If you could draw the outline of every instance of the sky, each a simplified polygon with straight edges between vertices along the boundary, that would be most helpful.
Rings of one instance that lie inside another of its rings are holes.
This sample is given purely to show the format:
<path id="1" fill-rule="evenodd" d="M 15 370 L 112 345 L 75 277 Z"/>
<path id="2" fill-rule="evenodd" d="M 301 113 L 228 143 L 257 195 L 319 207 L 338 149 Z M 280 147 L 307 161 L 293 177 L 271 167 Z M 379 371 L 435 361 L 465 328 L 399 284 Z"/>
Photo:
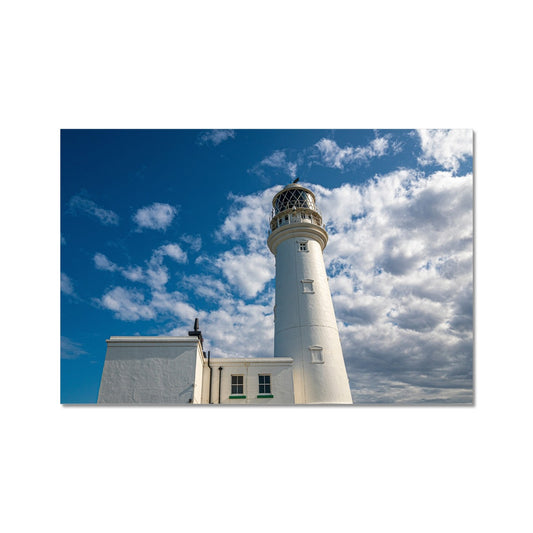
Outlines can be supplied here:
<path id="1" fill-rule="evenodd" d="M 473 402 L 473 133 L 468 130 L 61 130 L 61 403 L 95 403 L 107 347 L 105 340 L 113 335 L 187 335 L 197 317 L 211 357 L 264 357 L 273 355 L 274 257 L 266 247 L 272 196 L 297 177 L 314 192 L 330 238 L 324 254 L 352 394 L 355 404 L 448 404 Z"/>

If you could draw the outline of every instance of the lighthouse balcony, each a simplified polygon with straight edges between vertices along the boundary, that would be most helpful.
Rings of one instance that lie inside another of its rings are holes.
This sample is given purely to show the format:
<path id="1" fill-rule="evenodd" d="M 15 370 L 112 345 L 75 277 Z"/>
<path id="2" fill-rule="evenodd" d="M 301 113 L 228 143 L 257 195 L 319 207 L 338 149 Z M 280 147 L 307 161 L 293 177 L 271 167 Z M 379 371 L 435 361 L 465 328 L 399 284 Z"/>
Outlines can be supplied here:
<path id="1" fill-rule="evenodd" d="M 280 213 L 273 214 L 270 223 L 270 228 L 271 232 L 275 231 L 278 228 L 285 225 L 299 223 L 307 223 L 317 225 L 323 228 L 322 218 L 320 214 L 314 210 L 304 209 L 289 209 L 291 210 L 286 210 Z"/>

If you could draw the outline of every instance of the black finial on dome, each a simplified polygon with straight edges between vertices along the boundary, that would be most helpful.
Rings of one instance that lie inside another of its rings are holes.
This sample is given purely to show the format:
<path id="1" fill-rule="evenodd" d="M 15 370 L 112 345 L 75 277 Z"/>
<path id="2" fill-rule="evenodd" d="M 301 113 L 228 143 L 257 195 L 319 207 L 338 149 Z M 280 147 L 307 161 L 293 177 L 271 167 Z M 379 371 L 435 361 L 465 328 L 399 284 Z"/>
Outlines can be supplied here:
<path id="1" fill-rule="evenodd" d="M 300 178 L 299 177 L 295 177 L 297 178 L 291 183 L 297 183 L 298 182 Z"/>

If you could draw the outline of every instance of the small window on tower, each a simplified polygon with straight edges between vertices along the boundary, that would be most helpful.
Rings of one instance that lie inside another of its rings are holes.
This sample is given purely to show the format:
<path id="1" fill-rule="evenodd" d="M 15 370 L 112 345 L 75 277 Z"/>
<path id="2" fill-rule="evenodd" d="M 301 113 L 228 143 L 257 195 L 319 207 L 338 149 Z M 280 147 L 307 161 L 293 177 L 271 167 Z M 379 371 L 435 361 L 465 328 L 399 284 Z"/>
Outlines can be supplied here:
<path id="1" fill-rule="evenodd" d="M 307 252 L 308 250 L 308 242 L 306 241 L 301 241 L 303 242 L 299 242 L 299 251 L 302 252 Z"/>
<path id="2" fill-rule="evenodd" d="M 311 363 L 324 363 L 323 354 L 323 348 L 320 346 L 310 346 L 309 348 L 311 355 Z"/>
<path id="3" fill-rule="evenodd" d="M 302 292 L 305 293 L 314 293 L 314 287 L 313 285 L 314 281 L 310 279 L 305 279 L 301 281 L 302 285 Z"/>

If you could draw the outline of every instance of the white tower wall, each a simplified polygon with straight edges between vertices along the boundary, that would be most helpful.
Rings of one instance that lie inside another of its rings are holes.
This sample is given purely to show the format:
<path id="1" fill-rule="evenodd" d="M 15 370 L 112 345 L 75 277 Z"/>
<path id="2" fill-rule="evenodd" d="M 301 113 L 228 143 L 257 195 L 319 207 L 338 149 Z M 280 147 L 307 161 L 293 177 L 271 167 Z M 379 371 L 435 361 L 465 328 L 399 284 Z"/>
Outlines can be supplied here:
<path id="1" fill-rule="evenodd" d="M 339 335 L 322 253 L 327 241 L 327 234 L 321 225 L 316 223 L 318 219 L 300 217 L 301 213 L 293 212 L 285 222 L 280 225 L 270 234 L 268 245 L 276 257 L 276 292 L 274 357 L 291 357 L 295 360 L 293 369 L 295 394 L 295 403 L 353 403 L 351 396 Z"/>

